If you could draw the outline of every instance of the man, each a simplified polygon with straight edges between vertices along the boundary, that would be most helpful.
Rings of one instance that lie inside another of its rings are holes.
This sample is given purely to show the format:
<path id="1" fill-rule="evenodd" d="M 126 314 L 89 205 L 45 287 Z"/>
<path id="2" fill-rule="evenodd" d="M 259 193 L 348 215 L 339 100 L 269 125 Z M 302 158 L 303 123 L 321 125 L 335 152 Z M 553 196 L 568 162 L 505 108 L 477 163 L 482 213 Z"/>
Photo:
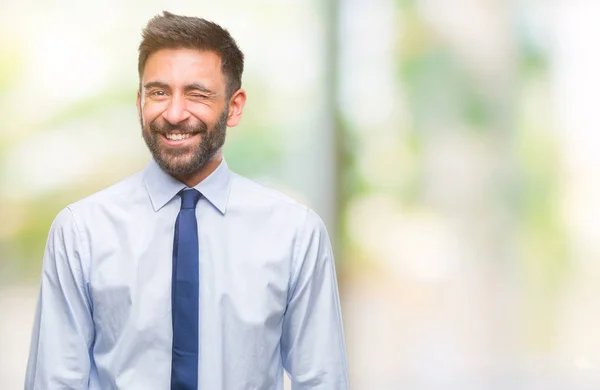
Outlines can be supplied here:
<path id="1" fill-rule="evenodd" d="M 44 257 L 41 286 L 26 377 L 25 389 L 118 389 L 122 390 L 181 389 L 282 389 L 283 368 L 289 373 L 293 389 L 348 389 L 345 349 L 333 256 L 325 226 L 313 211 L 282 194 L 263 187 L 230 171 L 221 153 L 227 127 L 238 125 L 247 96 L 241 88 L 244 55 L 226 30 L 203 19 L 173 15 L 167 12 L 148 21 L 139 50 L 140 87 L 137 102 L 143 137 L 153 157 L 147 169 L 62 210 L 52 224 Z"/>

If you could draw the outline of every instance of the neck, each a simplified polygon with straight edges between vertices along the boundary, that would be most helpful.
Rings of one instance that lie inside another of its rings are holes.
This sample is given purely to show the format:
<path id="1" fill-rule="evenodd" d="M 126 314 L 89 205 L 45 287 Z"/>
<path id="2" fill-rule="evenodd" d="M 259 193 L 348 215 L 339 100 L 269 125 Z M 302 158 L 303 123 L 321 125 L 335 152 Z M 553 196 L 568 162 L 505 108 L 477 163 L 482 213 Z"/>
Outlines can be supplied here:
<path id="1" fill-rule="evenodd" d="M 189 175 L 175 175 L 174 177 L 178 180 L 183 183 L 190 188 L 192 188 L 201 182 L 217 169 L 221 162 L 223 158 L 222 154 L 222 150 L 219 150 L 200 170 Z"/>

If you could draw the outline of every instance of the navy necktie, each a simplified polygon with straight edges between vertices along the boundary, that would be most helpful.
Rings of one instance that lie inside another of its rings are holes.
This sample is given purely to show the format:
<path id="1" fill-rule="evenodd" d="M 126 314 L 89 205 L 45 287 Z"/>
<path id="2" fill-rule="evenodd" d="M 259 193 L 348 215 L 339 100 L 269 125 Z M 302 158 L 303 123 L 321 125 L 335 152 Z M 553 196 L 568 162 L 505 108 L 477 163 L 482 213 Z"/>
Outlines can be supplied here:
<path id="1" fill-rule="evenodd" d="M 171 383 L 171 390 L 197 390 L 198 383 L 199 317 L 199 250 L 197 224 L 195 208 L 201 195 L 196 189 L 189 189 L 178 193 L 181 197 L 181 208 L 176 221 L 174 239 L 172 285 L 172 317 L 173 333 Z"/>

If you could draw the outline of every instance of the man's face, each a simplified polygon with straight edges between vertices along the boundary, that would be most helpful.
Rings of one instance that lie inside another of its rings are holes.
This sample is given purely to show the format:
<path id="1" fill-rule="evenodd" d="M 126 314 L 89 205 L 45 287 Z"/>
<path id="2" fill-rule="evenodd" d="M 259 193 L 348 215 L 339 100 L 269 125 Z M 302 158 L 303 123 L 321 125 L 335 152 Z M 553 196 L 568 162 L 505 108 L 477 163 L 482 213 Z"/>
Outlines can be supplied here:
<path id="1" fill-rule="evenodd" d="M 221 71 L 221 60 L 217 54 L 190 49 L 162 49 L 150 55 L 145 65 L 137 104 L 139 112 L 143 137 L 155 160 L 163 170 L 173 175 L 184 176 L 198 172 L 217 154 L 224 144 L 227 124 L 229 107 L 226 95 L 226 86 L 225 79 Z"/>

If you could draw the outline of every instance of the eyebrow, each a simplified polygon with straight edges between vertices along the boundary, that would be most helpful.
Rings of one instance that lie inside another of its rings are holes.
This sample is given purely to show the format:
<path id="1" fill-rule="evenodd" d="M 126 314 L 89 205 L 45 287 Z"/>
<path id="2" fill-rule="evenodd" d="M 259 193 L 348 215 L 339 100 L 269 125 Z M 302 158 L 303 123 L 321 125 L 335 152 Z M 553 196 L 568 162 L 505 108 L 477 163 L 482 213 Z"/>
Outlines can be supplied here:
<path id="1" fill-rule="evenodd" d="M 214 94 L 214 92 L 208 88 L 200 84 L 196 83 L 192 83 L 185 86 L 184 89 L 187 92 L 194 90 L 195 90 L 206 93 L 207 94 Z"/>
<path id="2" fill-rule="evenodd" d="M 144 85 L 144 89 L 156 88 L 169 89 L 170 89 L 170 86 L 167 84 L 163 82 L 157 81 L 151 81 L 153 82 L 149 82 Z"/>
<path id="3" fill-rule="evenodd" d="M 207 94 L 214 95 L 214 92 L 208 88 L 198 83 L 191 83 L 193 84 L 188 84 L 184 86 L 184 92 L 188 92 L 196 90 Z M 156 88 L 160 88 L 170 90 L 171 88 L 167 83 L 159 81 L 152 81 L 145 84 L 144 87 L 145 89 Z"/>

